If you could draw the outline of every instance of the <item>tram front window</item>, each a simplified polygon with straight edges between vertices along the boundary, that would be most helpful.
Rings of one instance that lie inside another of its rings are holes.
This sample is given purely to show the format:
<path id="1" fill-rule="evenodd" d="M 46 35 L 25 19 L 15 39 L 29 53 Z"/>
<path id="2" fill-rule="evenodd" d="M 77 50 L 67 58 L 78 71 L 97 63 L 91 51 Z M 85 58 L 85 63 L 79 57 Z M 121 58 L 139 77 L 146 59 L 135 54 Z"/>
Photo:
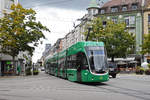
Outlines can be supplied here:
<path id="1" fill-rule="evenodd" d="M 98 47 L 94 46 L 96 47 L 86 47 L 86 50 L 90 65 L 90 68 L 92 71 L 93 72 L 99 73 L 103 73 L 107 70 L 108 66 L 107 61 L 107 56 L 106 56 L 104 47 Z"/>

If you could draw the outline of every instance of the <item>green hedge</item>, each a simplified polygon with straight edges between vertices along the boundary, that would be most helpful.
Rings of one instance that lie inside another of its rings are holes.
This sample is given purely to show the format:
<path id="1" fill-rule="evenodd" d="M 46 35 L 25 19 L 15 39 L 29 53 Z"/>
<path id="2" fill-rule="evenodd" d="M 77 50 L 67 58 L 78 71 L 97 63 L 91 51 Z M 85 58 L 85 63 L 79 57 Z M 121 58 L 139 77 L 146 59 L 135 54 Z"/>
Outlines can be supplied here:
<path id="1" fill-rule="evenodd" d="M 139 66 L 137 66 L 135 72 L 135 73 L 140 75 L 144 74 L 145 71 L 144 68 L 143 68 Z"/>
<path id="2" fill-rule="evenodd" d="M 27 68 L 25 71 L 26 75 L 32 75 L 31 68 Z"/>

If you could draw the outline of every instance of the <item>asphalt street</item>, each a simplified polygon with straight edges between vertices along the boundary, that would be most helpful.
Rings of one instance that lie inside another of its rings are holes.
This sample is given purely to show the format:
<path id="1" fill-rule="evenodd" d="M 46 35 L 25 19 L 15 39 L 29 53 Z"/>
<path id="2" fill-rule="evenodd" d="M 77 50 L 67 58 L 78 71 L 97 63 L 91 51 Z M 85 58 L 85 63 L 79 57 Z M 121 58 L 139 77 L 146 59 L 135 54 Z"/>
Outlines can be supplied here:
<path id="1" fill-rule="evenodd" d="M 84 84 L 73 82 L 63 79 L 48 75 L 43 72 L 42 72 L 37 76 L 24 76 L 10 77 L 0 78 L 0 100 L 150 100 L 150 76 L 143 75 L 125 74 L 121 74 L 116 77 L 118 78 L 110 78 L 109 82 L 101 83 L 90 83 Z"/>

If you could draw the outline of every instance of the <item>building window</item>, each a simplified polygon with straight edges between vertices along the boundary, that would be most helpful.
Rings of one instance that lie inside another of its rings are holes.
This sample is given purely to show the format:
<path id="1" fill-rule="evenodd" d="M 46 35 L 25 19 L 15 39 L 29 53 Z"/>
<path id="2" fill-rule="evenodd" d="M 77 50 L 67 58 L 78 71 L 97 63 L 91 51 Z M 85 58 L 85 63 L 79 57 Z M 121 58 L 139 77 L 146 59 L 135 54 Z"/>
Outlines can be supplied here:
<path id="1" fill-rule="evenodd" d="M 116 23 L 118 22 L 117 18 L 112 18 L 112 20 L 115 24 Z"/>
<path id="2" fill-rule="evenodd" d="M 92 12 L 90 8 L 88 11 L 89 16 L 90 15 L 92 15 Z"/>
<path id="3" fill-rule="evenodd" d="M 129 24 L 135 24 L 135 16 L 130 16 L 130 20 Z"/>
<path id="4" fill-rule="evenodd" d="M 125 20 L 126 26 L 133 25 L 135 24 L 135 16 L 128 16 L 130 17 L 125 17 Z"/>
<path id="5" fill-rule="evenodd" d="M 96 9 L 93 9 L 93 14 L 96 14 Z"/>
<path id="6" fill-rule="evenodd" d="M 98 14 L 98 10 L 97 9 L 93 9 L 93 15 L 94 15 Z"/>
<path id="7" fill-rule="evenodd" d="M 106 27 L 107 22 L 105 21 L 103 21 L 103 27 Z"/>
<path id="8" fill-rule="evenodd" d="M 126 26 L 129 26 L 129 17 L 125 17 L 125 22 Z"/>
<path id="9" fill-rule="evenodd" d="M 118 12 L 118 8 L 117 7 L 113 7 L 112 9 L 111 7 L 111 12 Z"/>
<path id="10" fill-rule="evenodd" d="M 148 25 L 150 25 L 150 14 L 148 14 Z"/>
<path id="11" fill-rule="evenodd" d="M 122 9 L 122 11 L 127 11 L 127 6 L 123 6 Z"/>
<path id="12" fill-rule="evenodd" d="M 133 10 L 137 10 L 137 4 L 133 4 L 131 8 Z"/>
<path id="13" fill-rule="evenodd" d="M 105 13 L 105 10 L 103 8 L 100 13 L 103 14 Z"/>

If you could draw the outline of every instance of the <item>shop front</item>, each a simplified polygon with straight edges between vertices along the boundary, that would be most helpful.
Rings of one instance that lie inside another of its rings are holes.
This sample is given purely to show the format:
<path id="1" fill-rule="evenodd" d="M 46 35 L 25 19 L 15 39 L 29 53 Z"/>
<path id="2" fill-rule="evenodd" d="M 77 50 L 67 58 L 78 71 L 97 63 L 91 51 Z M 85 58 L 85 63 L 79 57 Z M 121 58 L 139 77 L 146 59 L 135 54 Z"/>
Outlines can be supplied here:
<path id="1" fill-rule="evenodd" d="M 139 62 L 135 61 L 135 57 L 129 57 L 127 58 L 115 58 L 114 60 L 117 65 L 118 71 L 121 73 L 134 73 L 135 71 L 135 69 L 138 63 Z"/>
<path id="2" fill-rule="evenodd" d="M 10 55 L 0 54 L 0 76 L 7 76 L 20 75 L 24 74 L 25 70 L 25 66 L 26 62 L 23 57 L 23 56 L 19 56 L 19 54 L 16 58 L 15 56 L 14 63 L 11 56 Z M 20 55 L 24 54 L 22 53 L 20 53 Z"/>
<path id="3" fill-rule="evenodd" d="M 16 75 L 16 68 L 17 67 L 13 66 L 13 62 L 11 61 L 1 61 L 1 76 L 7 76 Z"/>

